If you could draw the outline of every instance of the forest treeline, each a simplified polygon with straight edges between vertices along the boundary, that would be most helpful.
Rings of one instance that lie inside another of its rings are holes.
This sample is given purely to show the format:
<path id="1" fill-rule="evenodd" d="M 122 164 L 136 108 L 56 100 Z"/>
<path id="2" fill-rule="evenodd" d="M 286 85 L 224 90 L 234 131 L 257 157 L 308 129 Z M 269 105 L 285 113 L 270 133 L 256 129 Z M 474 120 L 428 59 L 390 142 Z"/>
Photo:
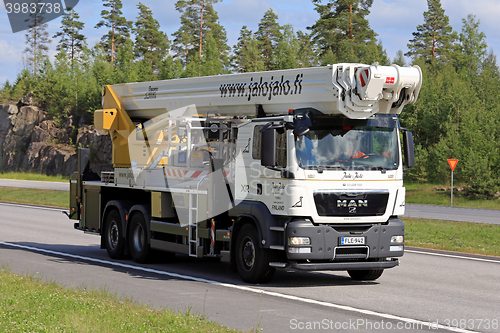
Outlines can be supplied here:
<path id="1" fill-rule="evenodd" d="M 227 35 L 213 6 L 220 0 L 178 0 L 175 5 L 180 17 L 180 28 L 170 36 L 163 32 L 151 9 L 141 3 L 137 3 L 137 17 L 133 23 L 123 16 L 121 0 L 103 0 L 103 9 L 95 28 L 104 32 L 98 45 L 89 46 L 82 32 L 84 24 L 75 10 L 68 8 L 63 17 L 59 31 L 53 36 L 49 36 L 46 25 L 35 24 L 40 18 L 32 17 L 33 24 L 26 34 L 26 48 L 23 59 L 24 67 L 13 84 L 7 81 L 0 89 L 1 102 L 17 101 L 29 91 L 34 91 L 35 101 L 57 121 L 73 115 L 85 116 L 91 123 L 93 111 L 100 108 L 102 85 L 223 74 L 318 66 L 335 63 L 350 62 L 408 65 L 417 64 L 423 69 L 424 79 L 418 102 L 414 105 L 406 106 L 400 117 L 401 125 L 414 133 L 417 166 L 404 176 L 413 181 L 443 183 L 451 177 L 447 158 L 460 159 L 454 174 L 455 180 L 463 183 L 469 194 L 482 198 L 496 198 L 500 190 L 500 167 L 499 142 L 500 134 L 498 94 L 500 86 L 500 72 L 495 55 L 488 48 L 479 22 L 473 14 L 463 18 L 461 32 L 453 30 L 439 0 L 427 0 L 428 7 L 407 45 L 408 53 L 398 52 L 395 59 L 389 59 L 381 42 L 367 20 L 373 0 L 312 0 L 318 15 L 316 22 L 311 22 L 306 31 L 296 31 L 290 24 L 280 25 L 278 16 L 271 9 L 267 10 L 261 20 L 251 27 L 242 26 L 236 45 L 228 45 Z M 53 62 L 47 57 L 48 45 L 52 37 L 57 45 L 57 54 Z M 411 59 L 410 63 L 405 62 L 405 56 Z"/>

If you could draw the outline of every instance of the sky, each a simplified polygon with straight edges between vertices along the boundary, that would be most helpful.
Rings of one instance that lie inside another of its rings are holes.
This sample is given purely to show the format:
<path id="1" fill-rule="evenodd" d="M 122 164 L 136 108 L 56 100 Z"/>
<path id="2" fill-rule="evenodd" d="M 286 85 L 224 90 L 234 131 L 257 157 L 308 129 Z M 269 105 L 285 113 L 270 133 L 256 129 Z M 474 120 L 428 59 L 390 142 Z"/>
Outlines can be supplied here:
<path id="1" fill-rule="evenodd" d="M 306 27 L 313 25 L 319 17 L 311 0 L 223 0 L 213 5 L 219 16 L 221 25 L 225 27 L 230 47 L 236 44 L 242 25 L 255 32 L 265 12 L 270 8 L 277 14 L 279 25 L 290 24 L 297 30 L 308 32 Z M 390 58 L 394 59 L 398 50 L 407 51 L 407 44 L 417 26 L 423 23 L 423 14 L 427 9 L 427 0 L 374 0 L 368 19 L 371 27 L 378 35 Z M 480 30 L 485 33 L 488 46 L 498 57 L 500 53 L 500 33 L 496 21 L 500 15 L 500 0 L 441 0 L 441 4 L 450 20 L 450 24 L 456 32 L 460 32 L 462 28 L 462 20 L 470 13 L 480 20 Z M 12 84 L 23 67 L 23 52 L 26 47 L 25 31 L 12 33 L 4 3 L 0 3 L 0 86 L 8 79 Z M 106 28 L 96 29 L 95 25 L 100 21 L 100 12 L 104 9 L 102 0 L 80 0 L 75 9 L 80 15 L 80 20 L 85 23 L 84 35 L 87 36 L 89 45 L 94 46 L 106 32 Z M 159 21 L 161 28 L 172 41 L 172 34 L 180 27 L 180 13 L 175 10 L 175 0 L 141 0 L 142 3 L 152 9 L 154 18 Z M 124 14 L 127 20 L 135 21 L 138 14 L 137 5 L 140 0 L 122 0 Z M 60 26 L 61 17 L 50 22 L 48 30 L 50 36 L 56 34 Z M 49 55 L 53 57 L 56 53 L 57 38 L 50 45 Z"/>

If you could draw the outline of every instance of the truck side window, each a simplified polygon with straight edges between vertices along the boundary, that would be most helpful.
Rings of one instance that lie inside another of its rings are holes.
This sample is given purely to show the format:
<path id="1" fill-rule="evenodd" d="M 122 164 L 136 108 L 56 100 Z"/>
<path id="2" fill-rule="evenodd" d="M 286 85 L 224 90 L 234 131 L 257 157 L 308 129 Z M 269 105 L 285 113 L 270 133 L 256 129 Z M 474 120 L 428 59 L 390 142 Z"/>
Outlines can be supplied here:
<path id="1" fill-rule="evenodd" d="M 263 125 L 259 125 L 254 127 L 253 139 L 252 150 L 252 158 L 256 160 L 260 160 L 261 158 L 260 144 L 261 140 L 261 136 L 260 129 L 262 126 Z"/>
<path id="2" fill-rule="evenodd" d="M 284 167 L 288 166 L 287 165 L 287 154 L 286 143 L 287 139 L 286 132 L 285 130 L 281 135 L 278 131 L 276 141 L 276 160 L 277 166 Z"/>
<path id="3" fill-rule="evenodd" d="M 286 130 L 282 133 L 277 132 L 276 141 L 276 160 L 277 166 L 286 167 L 287 165 L 287 160 L 286 141 L 287 139 L 286 134 Z M 253 135 L 252 154 L 252 159 L 261 159 L 261 153 L 260 149 L 261 135 L 260 129 L 262 125 L 258 126 L 255 126 Z"/>

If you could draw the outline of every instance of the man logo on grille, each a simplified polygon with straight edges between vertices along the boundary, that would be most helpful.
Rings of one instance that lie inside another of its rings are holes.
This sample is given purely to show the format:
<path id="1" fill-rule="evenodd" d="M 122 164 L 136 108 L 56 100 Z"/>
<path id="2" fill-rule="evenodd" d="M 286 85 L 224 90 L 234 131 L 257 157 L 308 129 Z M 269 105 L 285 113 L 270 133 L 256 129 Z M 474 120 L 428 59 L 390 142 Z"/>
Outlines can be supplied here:
<path id="1" fill-rule="evenodd" d="M 357 208 L 360 207 L 368 207 L 368 200 L 361 200 L 363 199 L 356 200 L 352 199 L 352 200 L 342 200 L 337 200 L 337 207 L 340 208 L 348 208 L 348 212 L 352 214 L 354 214 L 357 212 Z"/>

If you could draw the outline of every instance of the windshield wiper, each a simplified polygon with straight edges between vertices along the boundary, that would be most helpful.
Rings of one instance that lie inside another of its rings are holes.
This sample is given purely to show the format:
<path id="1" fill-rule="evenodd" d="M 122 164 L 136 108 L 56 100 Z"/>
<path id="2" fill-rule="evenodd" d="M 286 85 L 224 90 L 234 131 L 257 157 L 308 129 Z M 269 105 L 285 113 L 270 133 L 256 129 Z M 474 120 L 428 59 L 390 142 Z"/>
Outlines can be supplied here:
<path id="1" fill-rule="evenodd" d="M 352 167 L 353 170 L 363 170 L 370 171 L 379 170 L 383 173 L 385 173 L 388 169 L 384 167 L 380 166 L 361 165 L 357 165 Z"/>
<path id="2" fill-rule="evenodd" d="M 317 170 L 319 174 L 320 173 L 323 173 L 324 170 L 346 170 L 346 168 L 342 166 L 305 166 L 302 168 L 309 170 Z"/>
<path id="3" fill-rule="evenodd" d="M 338 165 L 333 165 L 335 166 L 321 166 L 325 169 L 330 170 L 346 170 L 346 167 Z"/>
<path id="4" fill-rule="evenodd" d="M 371 169 L 379 170 L 383 173 L 381 174 L 385 174 L 387 170 L 387 169 L 381 166 L 375 166 L 370 168 L 373 168 Z"/>

